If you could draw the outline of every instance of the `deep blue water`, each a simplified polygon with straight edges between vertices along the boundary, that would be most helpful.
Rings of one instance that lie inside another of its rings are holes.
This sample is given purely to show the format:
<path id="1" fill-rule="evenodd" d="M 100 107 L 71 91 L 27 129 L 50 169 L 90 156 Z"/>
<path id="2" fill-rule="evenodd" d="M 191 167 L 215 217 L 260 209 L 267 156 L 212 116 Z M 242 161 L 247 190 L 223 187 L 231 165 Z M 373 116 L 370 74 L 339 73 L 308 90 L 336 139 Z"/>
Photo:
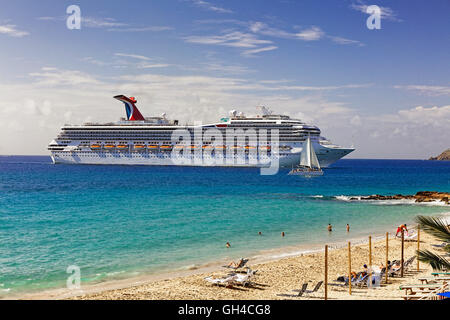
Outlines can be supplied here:
<path id="1" fill-rule="evenodd" d="M 413 194 L 421 190 L 450 191 L 450 162 L 407 160 L 340 160 L 321 177 L 310 179 L 287 175 L 287 170 L 273 176 L 261 176 L 258 169 L 239 168 L 61 165 L 52 165 L 49 157 L 0 157 L 0 296 L 26 291 L 64 286 L 67 278 L 66 268 L 70 265 L 79 265 L 83 282 L 100 281 L 140 274 L 179 269 L 227 258 L 256 254 L 263 250 L 288 246 L 336 241 L 382 231 L 395 230 L 395 226 L 406 221 L 412 221 L 417 214 L 437 214 L 450 211 L 450 207 L 401 204 L 393 205 L 340 201 L 334 197 L 342 195 Z M 325 230 L 329 222 L 335 227 L 331 235 Z M 345 223 L 351 224 L 351 235 L 345 233 Z M 227 249 L 224 244 L 229 241 L 233 248 Z M 283 231 L 287 234 L 283 239 L 279 234 Z"/>

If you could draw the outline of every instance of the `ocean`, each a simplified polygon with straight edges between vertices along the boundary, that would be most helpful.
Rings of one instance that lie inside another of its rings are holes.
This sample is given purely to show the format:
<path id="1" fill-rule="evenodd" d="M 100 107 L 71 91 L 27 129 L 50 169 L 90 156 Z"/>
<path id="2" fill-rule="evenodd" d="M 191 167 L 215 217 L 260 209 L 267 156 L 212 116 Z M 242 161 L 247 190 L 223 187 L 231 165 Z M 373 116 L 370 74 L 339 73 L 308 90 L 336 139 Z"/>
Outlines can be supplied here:
<path id="1" fill-rule="evenodd" d="M 416 214 L 437 215 L 449 213 L 450 207 L 436 204 L 415 204 L 403 201 L 371 202 L 349 201 L 349 196 L 379 194 L 413 194 L 423 190 L 450 191 L 450 162 L 410 160 L 363 160 L 343 159 L 324 171 L 324 176 L 309 179 L 287 175 L 288 170 L 282 170 L 275 176 L 262 176 L 256 168 L 169 167 L 131 166 L 53 165 L 47 156 L 1 156 L 0 161 L 0 297 L 64 287 L 68 276 L 67 267 L 74 265 L 80 268 L 82 285 L 142 275 L 192 269 L 216 261 L 229 261 L 243 256 L 250 257 L 285 248 L 337 242 L 395 230 L 400 223 L 413 222 Z M 333 225 L 333 233 L 327 231 L 328 222 Z M 348 222 L 351 228 L 349 235 L 344 228 Z M 232 248 L 226 248 L 226 242 L 230 242 Z"/>

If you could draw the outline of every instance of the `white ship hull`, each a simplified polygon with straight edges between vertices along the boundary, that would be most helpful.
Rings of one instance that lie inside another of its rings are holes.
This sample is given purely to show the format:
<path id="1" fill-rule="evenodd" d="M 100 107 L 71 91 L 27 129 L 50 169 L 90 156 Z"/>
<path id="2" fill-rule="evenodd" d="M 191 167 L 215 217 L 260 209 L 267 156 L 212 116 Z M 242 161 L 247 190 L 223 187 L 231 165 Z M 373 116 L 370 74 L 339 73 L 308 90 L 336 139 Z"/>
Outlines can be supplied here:
<path id="1" fill-rule="evenodd" d="M 172 160 L 170 152 L 163 153 L 141 152 L 107 151 L 88 151 L 84 152 L 70 151 L 53 151 L 50 156 L 55 164 L 85 164 L 108 165 L 152 165 L 163 166 L 180 165 Z M 210 156 L 207 156 L 201 159 L 192 158 L 186 163 L 181 164 L 188 166 L 215 166 L 238 167 L 268 167 L 270 163 L 269 157 L 253 158 L 247 156 L 241 157 L 236 155 L 231 159 L 216 159 Z M 322 147 L 318 148 L 317 155 L 321 167 L 326 168 L 353 150 L 354 149 L 331 149 Z M 279 167 L 290 167 L 298 165 L 300 158 L 300 152 L 294 153 L 281 153 L 279 156 Z"/>

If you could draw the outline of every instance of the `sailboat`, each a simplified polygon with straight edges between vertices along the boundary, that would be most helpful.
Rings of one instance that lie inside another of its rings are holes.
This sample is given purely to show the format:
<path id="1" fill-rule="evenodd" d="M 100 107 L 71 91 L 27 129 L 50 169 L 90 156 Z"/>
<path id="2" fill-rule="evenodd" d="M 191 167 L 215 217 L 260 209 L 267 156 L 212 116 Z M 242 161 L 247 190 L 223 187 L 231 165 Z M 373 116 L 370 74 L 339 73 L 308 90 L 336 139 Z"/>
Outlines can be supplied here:
<path id="1" fill-rule="evenodd" d="M 310 137 L 308 136 L 300 156 L 300 162 L 298 166 L 292 169 L 289 173 L 289 175 L 301 175 L 306 177 L 319 176 L 323 175 L 323 171 L 321 170 L 319 162 L 313 147 L 311 143 Z"/>

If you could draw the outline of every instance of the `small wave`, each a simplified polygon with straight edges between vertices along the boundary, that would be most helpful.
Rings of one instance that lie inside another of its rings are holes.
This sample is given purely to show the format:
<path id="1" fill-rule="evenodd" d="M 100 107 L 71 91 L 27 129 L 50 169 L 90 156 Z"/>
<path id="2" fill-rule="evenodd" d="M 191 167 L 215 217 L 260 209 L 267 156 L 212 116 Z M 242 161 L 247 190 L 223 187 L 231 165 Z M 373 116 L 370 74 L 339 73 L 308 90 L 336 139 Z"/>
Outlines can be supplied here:
<path id="1" fill-rule="evenodd" d="M 275 255 L 271 255 L 270 258 L 277 259 L 278 259 L 295 256 L 312 253 L 318 252 L 321 250 L 301 250 L 299 251 L 289 252 L 277 254 Z"/>
<path id="2" fill-rule="evenodd" d="M 350 196 L 340 195 L 334 197 L 336 200 L 348 202 L 365 202 L 373 204 L 382 205 L 410 205 L 433 206 L 450 206 L 445 203 L 441 201 L 437 200 L 429 202 L 416 202 L 415 199 L 395 199 L 383 200 L 361 199 L 367 196 Z"/>
<path id="3" fill-rule="evenodd" d="M 321 195 L 315 195 L 310 197 L 314 198 L 322 198 L 325 196 Z"/>

